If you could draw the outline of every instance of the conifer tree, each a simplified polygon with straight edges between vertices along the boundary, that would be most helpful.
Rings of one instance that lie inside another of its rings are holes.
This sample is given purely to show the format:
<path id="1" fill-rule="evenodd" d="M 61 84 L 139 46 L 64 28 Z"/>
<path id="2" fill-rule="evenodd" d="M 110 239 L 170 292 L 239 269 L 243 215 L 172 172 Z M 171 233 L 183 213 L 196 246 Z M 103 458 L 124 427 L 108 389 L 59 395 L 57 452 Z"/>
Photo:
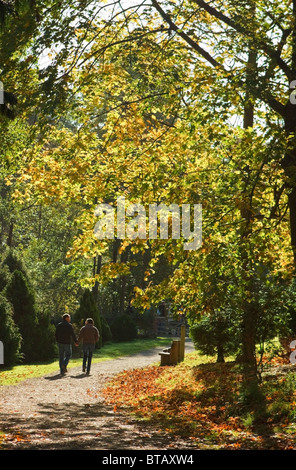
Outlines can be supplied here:
<path id="1" fill-rule="evenodd" d="M 7 366 L 11 365 L 17 362 L 20 358 L 21 340 L 22 340 L 21 335 L 18 328 L 13 319 L 13 311 L 11 306 L 4 296 L 0 294 L 0 339 L 4 346 L 4 365 Z"/>
<path id="2" fill-rule="evenodd" d="M 36 355 L 34 352 L 34 345 L 37 332 L 37 316 L 35 306 L 35 301 L 33 292 L 24 275 L 21 271 L 15 270 L 4 292 L 7 298 L 13 307 L 13 318 L 19 329 L 23 339 L 22 350 L 26 362 L 37 359 Z"/>
<path id="3" fill-rule="evenodd" d="M 96 346 L 100 348 L 102 345 L 102 330 L 100 314 L 97 306 L 95 300 L 94 296 L 90 290 L 86 289 L 83 294 L 80 300 L 80 305 L 75 313 L 74 318 L 74 323 L 81 328 L 85 323 L 86 318 L 92 318 L 95 326 L 99 331 L 100 337 L 98 342 Z"/>

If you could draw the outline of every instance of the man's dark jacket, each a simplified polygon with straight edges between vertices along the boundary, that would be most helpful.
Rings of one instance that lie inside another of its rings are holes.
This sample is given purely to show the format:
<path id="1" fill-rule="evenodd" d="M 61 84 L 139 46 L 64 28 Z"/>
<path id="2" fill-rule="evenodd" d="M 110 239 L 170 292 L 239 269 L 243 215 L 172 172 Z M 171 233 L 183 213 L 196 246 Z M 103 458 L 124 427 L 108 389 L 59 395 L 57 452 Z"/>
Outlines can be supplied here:
<path id="1" fill-rule="evenodd" d="M 72 324 L 68 322 L 64 320 L 58 324 L 56 328 L 55 336 L 58 343 L 67 344 L 71 344 L 71 342 L 72 338 L 75 343 L 77 342 L 77 341 Z"/>

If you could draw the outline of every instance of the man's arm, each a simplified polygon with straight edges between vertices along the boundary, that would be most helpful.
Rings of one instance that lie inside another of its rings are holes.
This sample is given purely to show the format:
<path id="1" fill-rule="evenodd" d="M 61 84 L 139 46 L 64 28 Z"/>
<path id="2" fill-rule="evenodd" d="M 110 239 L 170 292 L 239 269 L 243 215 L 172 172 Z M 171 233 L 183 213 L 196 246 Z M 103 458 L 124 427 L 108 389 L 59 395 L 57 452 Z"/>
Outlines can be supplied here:
<path id="1" fill-rule="evenodd" d="M 84 328 L 83 326 L 80 330 L 79 335 L 77 341 L 78 344 L 83 338 L 83 334 Z"/>
<path id="2" fill-rule="evenodd" d="M 71 329 L 71 335 L 76 346 L 78 345 L 78 341 L 74 331 L 73 325 L 71 324 L 69 324 L 69 325 Z"/>

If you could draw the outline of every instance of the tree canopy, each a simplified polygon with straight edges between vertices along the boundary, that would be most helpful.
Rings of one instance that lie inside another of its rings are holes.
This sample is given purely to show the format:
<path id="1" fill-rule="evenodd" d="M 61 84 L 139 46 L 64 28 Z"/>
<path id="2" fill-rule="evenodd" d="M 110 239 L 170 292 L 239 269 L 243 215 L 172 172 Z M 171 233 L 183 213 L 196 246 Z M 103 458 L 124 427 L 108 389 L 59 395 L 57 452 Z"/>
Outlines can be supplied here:
<path id="1" fill-rule="evenodd" d="M 296 2 L 288 0 L 283 2 L 246 1 L 208 2 L 203 0 L 130 2 L 70 1 L 50 3 L 50 1 L 0 2 L 1 33 L 0 76 L 5 92 L 1 120 L 1 195 L 2 241 L 24 251 L 37 287 L 40 303 L 53 289 L 60 304 L 74 309 L 73 285 L 78 296 L 80 286 L 92 289 L 102 309 L 122 313 L 131 302 L 142 311 L 168 298 L 174 312 L 183 311 L 193 325 L 204 315 L 230 319 L 246 358 L 253 360 L 257 338 L 268 338 L 261 330 L 269 308 L 276 313 L 268 322 L 274 335 L 282 330 L 282 320 L 293 302 L 284 302 L 278 292 L 288 288 L 294 276 L 296 257 L 296 126 L 293 91 L 296 78 Z M 97 204 L 108 204 L 115 208 L 119 197 L 124 197 L 127 204 L 141 204 L 148 211 L 149 204 L 202 205 L 203 242 L 200 250 L 185 251 L 183 239 L 138 238 L 96 239 L 94 232 Z M 50 283 L 45 279 L 49 269 L 54 275 Z M 62 286 L 59 281 L 65 273 L 68 281 Z M 268 307 L 267 296 L 274 300 Z"/>

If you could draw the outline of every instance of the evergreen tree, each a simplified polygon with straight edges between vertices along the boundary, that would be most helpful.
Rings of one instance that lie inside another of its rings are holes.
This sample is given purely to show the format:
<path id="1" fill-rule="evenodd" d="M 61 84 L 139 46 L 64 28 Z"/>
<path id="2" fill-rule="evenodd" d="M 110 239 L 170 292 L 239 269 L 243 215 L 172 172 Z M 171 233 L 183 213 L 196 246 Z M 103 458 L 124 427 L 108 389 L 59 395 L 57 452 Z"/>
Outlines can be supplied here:
<path id="1" fill-rule="evenodd" d="M 4 254 L 2 263 L 0 266 L 0 291 L 6 297 L 13 307 L 13 318 L 21 333 L 22 337 L 22 349 L 23 357 L 26 362 L 30 362 L 40 360 L 48 360 L 54 357 L 56 348 L 55 335 L 54 337 L 55 330 L 52 324 L 50 315 L 47 311 L 39 312 L 36 306 L 34 289 L 30 283 L 27 269 L 23 261 L 14 249 L 9 249 Z"/>
<path id="2" fill-rule="evenodd" d="M 17 252 L 13 249 L 8 249 L 4 256 L 3 265 L 8 267 L 10 273 L 12 273 L 15 271 L 20 271 L 23 275 L 23 276 L 27 278 L 27 273 L 23 260 L 18 256 Z"/>
<path id="3" fill-rule="evenodd" d="M 22 350 L 26 362 L 34 360 L 38 358 L 34 351 L 35 339 L 37 335 L 37 314 L 35 308 L 35 303 L 34 294 L 25 277 L 21 271 L 14 271 L 10 280 L 4 291 L 6 297 L 13 307 L 13 318 L 19 329 L 23 339 Z"/>
<path id="4" fill-rule="evenodd" d="M 90 290 L 86 289 L 83 294 L 80 300 L 80 305 L 75 313 L 74 318 L 74 323 L 80 328 L 84 326 L 86 318 L 92 318 L 94 322 L 94 326 L 99 330 L 100 337 L 96 347 L 101 348 L 102 344 L 102 327 L 100 315 L 98 308 L 96 304 L 95 299 L 93 294 Z"/>
<path id="5" fill-rule="evenodd" d="M 128 314 L 124 314 L 119 316 L 114 319 L 111 325 L 112 336 L 115 341 L 131 341 L 137 337 L 137 328 L 135 323 L 132 319 Z"/>
<path id="6" fill-rule="evenodd" d="M 102 316 L 101 318 L 102 336 L 102 344 L 104 344 L 112 341 L 112 334 L 111 329 L 106 319 Z"/>
<path id="7" fill-rule="evenodd" d="M 46 312 L 42 313 L 38 312 L 37 317 L 37 324 L 38 331 L 34 334 L 33 343 L 33 349 L 32 354 L 36 359 L 41 360 L 49 360 L 55 357 L 56 350 L 55 327 L 51 320 L 50 316 Z"/>
<path id="8" fill-rule="evenodd" d="M 190 335 L 193 341 L 195 348 L 203 354 L 211 356 L 215 354 L 217 355 L 217 362 L 225 362 L 225 354 L 237 352 L 238 346 L 234 340 L 234 336 L 231 330 L 231 324 L 226 315 L 221 312 L 203 316 L 201 320 L 190 327 Z"/>
<path id="9" fill-rule="evenodd" d="M 1 266 L 0 264 L 0 292 L 2 292 L 5 288 L 8 282 L 9 282 L 10 274 L 7 265 L 2 264 Z"/>
<path id="10" fill-rule="evenodd" d="M 6 367 L 15 363 L 19 360 L 21 356 L 20 351 L 22 338 L 18 328 L 15 323 L 13 319 L 13 311 L 11 306 L 4 296 L 0 294 L 0 339 L 4 346 L 4 363 Z"/>

